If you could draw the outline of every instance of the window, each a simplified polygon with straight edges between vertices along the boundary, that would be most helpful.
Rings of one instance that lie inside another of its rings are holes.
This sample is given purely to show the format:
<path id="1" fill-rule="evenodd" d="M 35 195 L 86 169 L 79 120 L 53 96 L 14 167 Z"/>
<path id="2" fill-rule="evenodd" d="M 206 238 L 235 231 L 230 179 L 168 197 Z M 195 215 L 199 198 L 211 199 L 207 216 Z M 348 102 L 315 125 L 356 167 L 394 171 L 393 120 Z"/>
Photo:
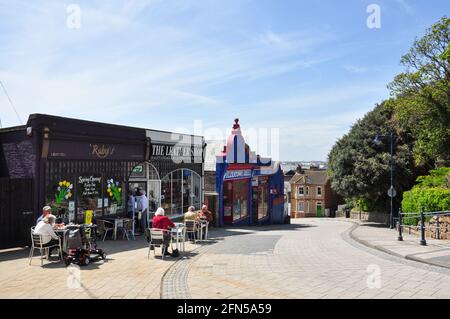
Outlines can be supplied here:
<path id="1" fill-rule="evenodd" d="M 319 185 L 319 187 L 317 187 L 317 196 L 321 196 L 322 194 L 322 189 Z"/>
<path id="2" fill-rule="evenodd" d="M 309 195 L 309 187 L 306 187 L 306 195 Z"/>
<path id="3" fill-rule="evenodd" d="M 308 201 L 306 204 L 306 213 L 310 213 L 310 204 Z"/>
<path id="4" fill-rule="evenodd" d="M 52 181 L 48 186 L 47 194 L 46 199 L 46 204 L 52 206 L 52 214 L 56 215 L 59 218 L 63 218 L 66 222 L 69 221 L 69 213 L 71 218 L 70 221 L 73 221 L 75 217 L 74 193 L 75 191 L 74 186 L 73 179 L 69 178 L 61 178 L 61 179 Z"/>
<path id="5" fill-rule="evenodd" d="M 197 209 L 200 209 L 200 202 L 201 180 L 199 175 L 192 171 L 187 169 L 180 169 L 167 174 L 161 181 L 161 205 L 168 216 L 179 215 L 183 214 L 189 206 L 193 206 Z"/>
<path id="6" fill-rule="evenodd" d="M 243 218 L 247 216 L 248 200 L 249 190 L 248 192 L 249 182 L 246 180 L 242 180 L 244 181 L 235 182 L 233 186 L 233 197 L 234 195 L 233 204 L 233 220 L 235 221 Z"/>
<path id="7" fill-rule="evenodd" d="M 84 223 L 85 219 L 85 211 L 92 211 L 94 217 L 102 216 L 103 207 L 103 203 L 102 188 L 103 184 L 102 175 L 98 174 L 87 174 L 78 176 L 76 184 L 77 192 L 77 223 Z"/>
<path id="8" fill-rule="evenodd" d="M 242 219 L 248 216 L 249 198 L 249 188 L 250 180 L 246 180 L 230 181 L 224 183 L 224 194 L 223 198 L 224 214 L 224 223 L 230 223 Z"/>
<path id="9" fill-rule="evenodd" d="M 298 202 L 298 212 L 304 212 L 304 202 Z"/>
<path id="10" fill-rule="evenodd" d="M 105 191 L 103 198 L 103 203 L 105 210 L 105 214 L 112 214 L 123 213 L 125 208 L 125 200 L 124 183 L 117 178 L 107 178 L 104 182 L 103 188 Z M 99 206 L 102 199 L 97 200 Z"/>
<path id="11" fill-rule="evenodd" d="M 301 185 L 298 189 L 298 193 L 300 196 L 304 196 L 304 187 L 302 186 Z"/>

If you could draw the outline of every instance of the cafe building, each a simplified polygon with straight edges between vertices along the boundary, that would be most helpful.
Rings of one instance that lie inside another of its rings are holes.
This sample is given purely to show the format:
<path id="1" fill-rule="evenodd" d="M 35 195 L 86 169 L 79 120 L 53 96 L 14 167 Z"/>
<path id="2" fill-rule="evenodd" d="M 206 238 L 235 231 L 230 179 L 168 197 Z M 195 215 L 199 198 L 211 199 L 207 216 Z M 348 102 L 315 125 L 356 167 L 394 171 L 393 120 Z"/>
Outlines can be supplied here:
<path id="1" fill-rule="evenodd" d="M 275 162 L 268 158 L 263 158 L 251 151 L 249 146 L 244 142 L 238 118 L 236 119 L 223 151 L 216 158 L 216 190 L 219 195 L 219 225 L 249 225 L 280 224 L 288 221 L 284 208 L 284 176 L 279 162 Z"/>
<path id="2" fill-rule="evenodd" d="M 127 191 L 138 189 L 145 190 L 149 201 L 149 210 L 153 211 L 160 206 L 164 208 L 169 217 L 181 216 L 191 204 L 199 210 L 203 201 L 203 150 L 205 146 L 204 137 L 102 123 L 40 114 L 31 114 L 25 126 L 0 129 L 0 176 L 1 180 L 29 180 L 28 186 L 17 189 L 11 196 L 21 197 L 23 192 L 28 192 L 33 221 L 39 216 L 42 206 L 52 205 L 57 213 L 74 222 L 83 223 L 87 209 L 93 212 L 93 218 L 124 216 L 127 212 Z M 2 207 L 2 214 L 9 214 L 8 208 Z"/>

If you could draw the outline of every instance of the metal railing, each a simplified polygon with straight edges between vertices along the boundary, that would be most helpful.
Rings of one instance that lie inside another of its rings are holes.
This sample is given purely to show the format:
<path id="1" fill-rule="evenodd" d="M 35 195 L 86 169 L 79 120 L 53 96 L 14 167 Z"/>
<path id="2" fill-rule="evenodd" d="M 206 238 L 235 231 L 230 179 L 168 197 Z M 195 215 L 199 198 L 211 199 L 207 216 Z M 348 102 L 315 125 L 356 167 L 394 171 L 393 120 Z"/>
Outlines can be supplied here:
<path id="1" fill-rule="evenodd" d="M 439 217 L 450 216 L 450 211 L 430 212 L 425 212 L 423 208 L 420 213 L 403 213 L 400 209 L 398 216 L 397 222 L 399 235 L 398 236 L 398 241 L 403 241 L 403 227 L 411 227 L 411 225 L 406 225 L 402 223 L 405 218 L 420 218 L 420 233 L 421 237 L 420 241 L 420 245 L 425 246 L 427 245 L 426 238 L 426 230 L 434 229 L 436 232 L 436 238 L 440 239 L 440 233 L 442 229 L 449 229 L 450 227 L 444 227 L 440 225 Z M 436 226 L 432 227 L 426 227 L 425 222 L 427 217 L 437 217 L 436 222 Z"/>

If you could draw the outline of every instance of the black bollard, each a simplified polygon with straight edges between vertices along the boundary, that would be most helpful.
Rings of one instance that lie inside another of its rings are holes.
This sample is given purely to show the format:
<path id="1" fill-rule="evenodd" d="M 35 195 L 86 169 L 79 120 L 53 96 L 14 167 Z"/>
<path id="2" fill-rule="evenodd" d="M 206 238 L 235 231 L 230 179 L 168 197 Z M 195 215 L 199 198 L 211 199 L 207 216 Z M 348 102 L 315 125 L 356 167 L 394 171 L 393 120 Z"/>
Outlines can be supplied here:
<path id="1" fill-rule="evenodd" d="M 421 238 L 420 243 L 422 246 L 426 246 L 427 245 L 425 237 L 425 219 L 424 210 L 422 207 L 421 214 Z"/>
<path id="2" fill-rule="evenodd" d="M 402 212 L 400 208 L 399 212 L 398 225 L 399 236 L 398 237 L 398 241 L 403 241 L 402 230 Z"/>

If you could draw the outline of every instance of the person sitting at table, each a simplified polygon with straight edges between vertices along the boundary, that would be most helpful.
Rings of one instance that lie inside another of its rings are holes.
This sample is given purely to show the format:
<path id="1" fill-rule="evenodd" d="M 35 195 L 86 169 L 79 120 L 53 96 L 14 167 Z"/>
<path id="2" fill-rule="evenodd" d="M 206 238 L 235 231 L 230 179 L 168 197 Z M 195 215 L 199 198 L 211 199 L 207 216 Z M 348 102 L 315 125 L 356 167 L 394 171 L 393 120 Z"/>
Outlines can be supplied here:
<path id="1" fill-rule="evenodd" d="M 41 235 L 42 239 L 43 247 L 46 247 L 54 245 L 59 244 L 59 238 L 57 234 L 55 232 L 53 228 L 54 224 L 55 224 L 56 218 L 53 214 L 49 214 L 41 220 L 36 226 L 34 232 L 34 234 Z M 49 249 L 48 257 L 50 257 L 52 248 Z"/>
<path id="2" fill-rule="evenodd" d="M 197 221 L 198 219 L 198 215 L 195 211 L 195 207 L 194 206 L 190 206 L 188 209 L 188 210 L 184 215 L 184 223 L 186 223 L 186 221 Z M 194 239 L 192 238 L 194 234 L 190 232 L 188 234 L 188 238 L 190 239 Z"/>
<path id="3" fill-rule="evenodd" d="M 209 211 L 207 206 L 205 205 L 203 205 L 201 210 L 197 213 L 197 216 L 199 220 L 205 222 L 205 221 L 209 223 L 212 221 L 212 213 Z M 206 239 L 206 232 L 204 231 L 201 232 L 203 238 L 200 239 Z M 203 225 L 205 227 L 209 227 L 204 224 Z"/>
<path id="4" fill-rule="evenodd" d="M 207 206 L 205 205 L 203 205 L 201 210 L 198 212 L 197 217 L 202 220 L 207 220 L 205 221 L 211 222 L 212 220 L 212 213 L 209 211 Z"/>
<path id="5" fill-rule="evenodd" d="M 163 243 L 166 247 L 168 247 L 171 239 L 170 229 L 176 227 L 174 223 L 166 216 L 165 217 L 165 212 L 163 208 L 159 207 L 156 212 L 154 218 L 153 216 L 152 224 L 152 228 L 156 229 L 160 229 L 164 230 L 163 235 L 164 236 Z M 166 254 L 170 255 L 169 254 L 168 251 L 166 249 Z"/>
<path id="6" fill-rule="evenodd" d="M 51 207 L 49 206 L 44 206 L 42 210 L 42 214 L 36 221 L 36 225 L 41 221 L 47 216 L 51 213 Z"/>
<path id="7" fill-rule="evenodd" d="M 184 215 L 184 221 L 196 221 L 198 218 L 197 214 L 195 212 L 195 208 L 194 206 L 190 206 L 188 209 L 188 210 Z"/>

